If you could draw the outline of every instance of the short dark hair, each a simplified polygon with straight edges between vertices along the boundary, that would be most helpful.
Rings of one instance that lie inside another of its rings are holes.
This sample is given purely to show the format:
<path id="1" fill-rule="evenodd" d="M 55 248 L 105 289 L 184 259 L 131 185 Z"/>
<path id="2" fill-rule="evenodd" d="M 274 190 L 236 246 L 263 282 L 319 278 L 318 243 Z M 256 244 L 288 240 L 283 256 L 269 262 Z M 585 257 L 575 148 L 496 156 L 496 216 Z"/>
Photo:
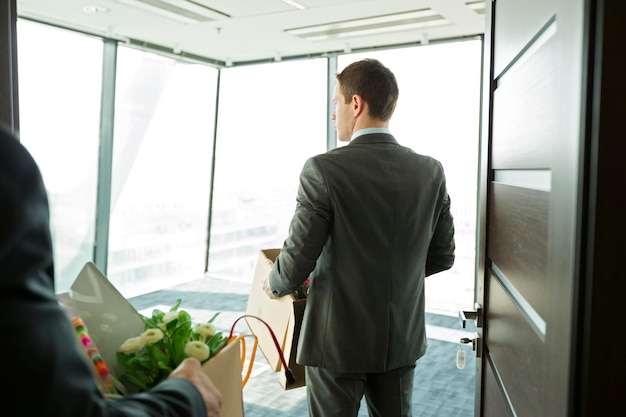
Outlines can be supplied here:
<path id="1" fill-rule="evenodd" d="M 368 58 L 353 63 L 344 68 L 342 72 L 336 74 L 336 78 L 339 83 L 340 90 L 348 103 L 355 94 L 360 96 L 368 105 L 370 116 L 377 119 L 388 121 L 391 117 L 395 109 L 399 94 L 399 90 L 395 76 L 390 70 L 377 60 Z"/>

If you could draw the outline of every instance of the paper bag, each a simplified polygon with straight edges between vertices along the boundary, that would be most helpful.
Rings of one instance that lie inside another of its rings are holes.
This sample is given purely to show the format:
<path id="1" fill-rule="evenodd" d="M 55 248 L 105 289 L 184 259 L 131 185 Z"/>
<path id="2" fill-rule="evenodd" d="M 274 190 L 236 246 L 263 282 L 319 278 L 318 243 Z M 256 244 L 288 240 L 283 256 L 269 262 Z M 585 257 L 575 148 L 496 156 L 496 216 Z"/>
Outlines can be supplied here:
<path id="1" fill-rule="evenodd" d="M 264 249 L 260 251 L 247 305 L 246 314 L 258 317 L 267 323 L 273 331 L 277 339 L 287 365 L 296 379 L 296 383 L 288 384 L 280 358 L 279 352 L 267 327 L 260 321 L 252 317 L 246 317 L 246 321 L 253 334 L 258 338 L 258 344 L 272 371 L 281 371 L 280 382 L 284 389 L 290 389 L 304 386 L 304 367 L 295 363 L 298 341 L 306 300 L 297 300 L 290 294 L 277 299 L 270 299 L 263 289 L 263 283 L 268 277 L 271 270 L 268 259 L 274 262 L 281 249 Z"/>
<path id="2" fill-rule="evenodd" d="M 220 415 L 223 417 L 244 417 L 243 403 L 240 342 L 236 339 L 228 344 L 207 362 L 202 365 L 202 369 L 209 377 L 220 391 L 223 397 L 223 402 Z"/>
<path id="3" fill-rule="evenodd" d="M 299 300 L 294 300 L 292 304 L 292 310 L 288 326 L 288 330 L 286 335 L 284 351 L 285 353 L 285 359 L 296 381 L 295 383 L 288 384 L 285 374 L 281 371 L 279 380 L 283 389 L 287 390 L 301 387 L 306 385 L 305 376 L 305 367 L 296 363 L 296 358 L 299 335 L 306 303 L 306 298 Z M 283 372 L 282 364 L 281 369 Z"/>

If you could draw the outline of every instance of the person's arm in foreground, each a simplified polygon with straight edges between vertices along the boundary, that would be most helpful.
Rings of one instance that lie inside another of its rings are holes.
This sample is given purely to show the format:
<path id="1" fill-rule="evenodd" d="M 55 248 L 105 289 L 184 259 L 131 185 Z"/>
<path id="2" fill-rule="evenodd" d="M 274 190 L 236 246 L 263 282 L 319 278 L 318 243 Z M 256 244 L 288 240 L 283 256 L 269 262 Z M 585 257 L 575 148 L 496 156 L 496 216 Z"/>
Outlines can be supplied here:
<path id="1" fill-rule="evenodd" d="M 104 399 L 96 386 L 92 372 L 78 349 L 76 338 L 68 318 L 55 297 L 52 253 L 47 196 L 38 168 L 30 155 L 10 131 L 0 125 L 0 331 L 3 335 L 0 342 L 0 407 L 4 415 L 26 417 L 93 417 L 97 416 L 170 417 L 219 417 L 221 394 L 201 369 L 198 360 L 187 360 L 165 381 L 149 392 L 133 395 L 117 400 Z"/>

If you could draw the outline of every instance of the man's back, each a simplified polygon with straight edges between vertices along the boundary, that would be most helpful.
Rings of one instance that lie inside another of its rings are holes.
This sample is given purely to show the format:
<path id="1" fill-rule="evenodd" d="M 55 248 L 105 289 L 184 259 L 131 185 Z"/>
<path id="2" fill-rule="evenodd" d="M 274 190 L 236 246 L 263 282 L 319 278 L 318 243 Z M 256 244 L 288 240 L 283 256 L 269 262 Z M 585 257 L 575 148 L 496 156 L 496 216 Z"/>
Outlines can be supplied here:
<path id="1" fill-rule="evenodd" d="M 298 362 L 308 365 L 326 367 L 345 372 L 379 372 L 413 363 L 424 354 L 426 347 L 424 324 L 424 282 L 431 238 L 446 249 L 431 259 L 438 270 L 448 269 L 454 261 L 453 227 L 445 185 L 445 177 L 441 165 L 432 158 L 420 155 L 400 145 L 388 134 L 362 135 L 349 145 L 312 158 L 303 171 L 295 218 L 306 224 L 312 216 L 328 219 L 329 232 L 311 276 L 312 283 L 300 337 Z M 301 236 L 305 246 L 311 243 L 306 236 Z M 440 227 L 439 234 L 434 234 L 437 223 Z"/>

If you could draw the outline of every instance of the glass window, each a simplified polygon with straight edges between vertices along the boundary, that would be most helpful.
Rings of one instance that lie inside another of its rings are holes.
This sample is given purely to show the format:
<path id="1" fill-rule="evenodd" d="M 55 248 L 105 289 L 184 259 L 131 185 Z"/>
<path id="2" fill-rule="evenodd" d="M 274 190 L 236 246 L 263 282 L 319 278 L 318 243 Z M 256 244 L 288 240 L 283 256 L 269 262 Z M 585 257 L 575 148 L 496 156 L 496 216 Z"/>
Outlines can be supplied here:
<path id="1" fill-rule="evenodd" d="M 376 58 L 393 71 L 398 81 L 400 94 L 396 110 L 390 122 L 391 131 L 399 142 L 419 153 L 434 157 L 441 162 L 446 173 L 448 190 L 451 197 L 456 233 L 456 261 L 452 269 L 436 275 L 426 280 L 426 302 L 428 311 L 454 314 L 473 306 L 474 294 L 476 207 L 478 163 L 481 52 L 481 40 L 471 40 L 340 56 L 338 61 L 339 71 L 350 63 L 363 58 Z"/>
<path id="2" fill-rule="evenodd" d="M 209 272 L 214 276 L 220 275 L 240 278 L 251 281 L 259 249 L 280 247 L 287 236 L 288 226 L 294 211 L 300 172 L 307 158 L 326 151 L 327 101 L 327 59 L 314 59 L 230 68 L 222 70 L 217 138 L 215 179 L 209 265 Z"/>
<path id="3" fill-rule="evenodd" d="M 19 20 L 17 27 L 19 76 L 20 124 L 21 141 L 31 153 L 40 167 L 49 197 L 57 293 L 67 291 L 86 262 L 92 260 L 96 203 L 101 89 L 102 55 L 103 48 L 101 40 L 76 33 L 36 23 Z"/>
<path id="4" fill-rule="evenodd" d="M 206 253 L 216 91 L 218 70 L 207 66 L 180 62 L 170 58 L 121 46 L 118 50 L 111 200 L 111 215 L 107 274 L 112 283 L 127 297 L 144 293 L 200 278 L 204 275 Z"/>

